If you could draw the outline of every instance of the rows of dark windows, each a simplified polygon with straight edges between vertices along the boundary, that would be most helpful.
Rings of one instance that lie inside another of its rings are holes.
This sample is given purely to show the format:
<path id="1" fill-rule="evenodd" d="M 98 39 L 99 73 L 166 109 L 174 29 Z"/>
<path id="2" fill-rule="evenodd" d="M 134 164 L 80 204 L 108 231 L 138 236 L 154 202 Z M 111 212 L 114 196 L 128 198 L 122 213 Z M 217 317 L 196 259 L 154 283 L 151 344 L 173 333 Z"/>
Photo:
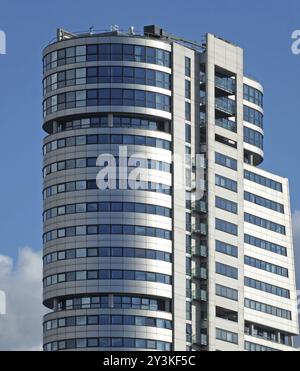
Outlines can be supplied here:
<path id="1" fill-rule="evenodd" d="M 277 244 L 266 241 L 256 237 L 245 234 L 245 243 L 246 243 L 259 248 L 265 250 L 284 256 L 287 256 L 287 248 L 284 247 Z"/>
<path id="2" fill-rule="evenodd" d="M 236 181 L 230 179 L 219 175 L 216 175 L 216 179 L 215 183 L 217 187 L 218 186 L 226 189 L 236 193 L 238 189 L 238 185 Z"/>
<path id="3" fill-rule="evenodd" d="M 44 154 L 48 153 L 55 150 L 60 149 L 67 147 L 98 144 L 103 145 L 111 144 L 114 145 L 129 145 L 146 146 L 158 148 L 167 150 L 171 151 L 171 143 L 168 141 L 151 137 L 139 136 L 134 135 L 106 134 L 102 134 L 98 135 L 74 136 L 53 141 L 44 146 Z"/>
<path id="4" fill-rule="evenodd" d="M 153 340 L 140 339 L 130 338 L 85 338 L 83 339 L 75 339 L 63 340 L 56 342 L 49 343 L 44 345 L 44 351 L 53 351 L 70 350 L 76 349 L 95 348 L 104 348 L 145 349 L 161 351 L 171 351 L 172 347 L 171 343 L 161 341 Z"/>
<path id="5" fill-rule="evenodd" d="M 230 343 L 238 345 L 238 334 L 232 332 L 217 328 L 216 331 L 216 339 L 219 340 Z"/>
<path id="6" fill-rule="evenodd" d="M 216 241 L 216 251 L 223 254 L 231 256 L 237 258 L 238 256 L 238 249 L 237 247 L 221 241 Z"/>
<path id="7" fill-rule="evenodd" d="M 75 181 L 71 182 L 63 183 L 49 187 L 44 190 L 43 195 L 44 200 L 55 195 L 67 192 L 81 191 L 86 190 L 99 190 L 96 183 L 96 180 L 85 180 L 83 181 Z M 155 192 L 167 195 L 171 195 L 172 191 L 171 187 L 167 185 L 151 182 L 141 182 L 141 186 L 138 190 L 144 191 Z M 116 189 L 120 189 L 119 185 L 119 181 L 117 179 L 116 185 Z"/>
<path id="8" fill-rule="evenodd" d="M 238 269 L 221 263 L 216 262 L 216 273 L 236 280 L 238 279 Z"/>
<path id="9" fill-rule="evenodd" d="M 83 281 L 96 280 L 110 280 L 135 281 L 154 282 L 168 285 L 172 285 L 172 280 L 171 276 L 163 274 L 142 271 L 120 270 L 89 270 L 87 271 L 77 271 L 58 274 L 46 277 L 43 281 L 44 287 L 48 287 L 54 285 L 67 282 Z"/>
<path id="10" fill-rule="evenodd" d="M 270 221 L 253 215 L 246 213 L 245 214 L 245 222 L 255 225 L 262 228 L 267 229 L 274 232 L 281 234 L 286 235 L 286 230 L 285 226 Z"/>
<path id="11" fill-rule="evenodd" d="M 254 130 L 247 127 L 244 127 L 244 141 L 249 144 L 257 147 L 261 149 L 262 151 L 264 148 L 264 136 L 260 133 Z"/>
<path id="12" fill-rule="evenodd" d="M 259 127 L 259 128 L 263 129 L 263 114 L 260 112 L 254 109 L 244 105 L 244 121 L 248 122 Z"/>
<path id="13" fill-rule="evenodd" d="M 169 133 L 171 132 L 171 126 L 169 121 L 165 121 L 159 120 L 136 117 L 121 116 L 113 115 L 111 123 L 109 123 L 108 116 L 101 116 L 91 117 L 67 121 L 58 122 L 52 123 L 52 134 L 60 133 L 61 132 L 80 129 L 97 128 L 128 128 L 146 130 L 157 131 Z"/>
<path id="14" fill-rule="evenodd" d="M 44 265 L 60 261 L 68 260 L 70 259 L 89 258 L 102 257 L 100 258 L 111 257 L 137 258 L 155 260 L 167 262 L 172 262 L 172 254 L 161 251 L 147 249 L 124 247 L 101 247 L 99 248 L 81 248 L 66 250 L 49 254 L 44 257 Z"/>
<path id="15" fill-rule="evenodd" d="M 292 339 L 291 335 L 283 332 L 279 332 L 275 329 L 247 322 L 245 324 L 245 334 L 251 336 L 259 338 L 264 340 L 273 342 L 289 346 L 293 346 L 292 343 Z"/>
<path id="16" fill-rule="evenodd" d="M 262 109 L 263 107 L 263 93 L 256 89 L 246 84 L 244 84 L 244 99 L 261 107 Z"/>
<path id="17" fill-rule="evenodd" d="M 274 295 L 288 299 L 290 299 L 290 291 L 286 289 L 281 288 L 267 283 L 256 280 L 251 278 L 245 277 L 245 286 Z"/>
<path id="18" fill-rule="evenodd" d="M 238 227 L 237 225 L 220 219 L 216 219 L 216 229 L 223 232 L 237 236 L 238 234 Z"/>
<path id="19" fill-rule="evenodd" d="M 284 214 L 284 205 L 281 204 L 276 202 L 259 196 L 251 193 L 249 192 L 244 192 L 244 197 L 246 201 L 251 202 L 255 204 L 272 210 L 280 213 Z"/>
<path id="20" fill-rule="evenodd" d="M 45 211 L 43 215 L 44 221 L 60 216 L 74 214 L 79 213 L 102 212 L 125 212 L 140 213 L 163 216 L 170 218 L 172 217 L 172 210 L 169 208 L 153 205 L 141 203 L 117 202 L 94 202 L 90 203 L 82 203 L 59 206 Z"/>
<path id="21" fill-rule="evenodd" d="M 68 64 L 96 61 L 121 61 L 138 62 L 154 64 L 171 68 L 171 53 L 157 48 L 148 47 L 140 45 L 124 44 L 94 44 L 92 45 L 85 45 L 74 47 L 70 47 L 58 50 L 48 54 L 44 58 L 43 62 L 44 68 L 44 72 L 54 68 Z"/>
<path id="22" fill-rule="evenodd" d="M 245 350 L 249 352 L 279 352 L 279 350 L 258 344 L 253 343 L 245 341 Z"/>
<path id="23" fill-rule="evenodd" d="M 139 326 L 160 328 L 165 329 L 172 330 L 172 321 L 169 320 L 150 317 L 141 316 L 125 315 L 104 315 L 94 316 L 77 316 L 67 317 L 51 320 L 44 323 L 44 331 L 48 331 L 60 328 L 79 326 L 90 326 L 88 325 L 97 326 Z"/>
<path id="24" fill-rule="evenodd" d="M 233 301 L 238 301 L 238 290 L 237 290 L 230 288 L 217 284 L 216 285 L 216 295 Z"/>
<path id="25" fill-rule="evenodd" d="M 281 318 L 288 320 L 292 320 L 292 316 L 291 312 L 284 309 L 279 308 L 269 305 L 251 300 L 246 298 L 245 301 L 245 307 L 250 309 Z"/>
<path id="26" fill-rule="evenodd" d="M 259 326 L 246 322 L 245 325 L 245 334 L 251 336 L 274 342 L 278 342 L 278 335 L 276 331 L 268 328 Z"/>
<path id="27" fill-rule="evenodd" d="M 238 214 L 238 207 L 237 203 L 230 201 L 220 197 L 216 197 L 215 201 L 215 205 L 217 209 L 218 208 L 229 212 L 234 214 Z"/>
<path id="28" fill-rule="evenodd" d="M 90 157 L 88 158 L 83 158 L 66 160 L 53 163 L 47 166 L 43 170 L 43 176 L 45 177 L 56 172 L 77 169 L 81 169 L 97 167 L 97 157 Z M 126 170 L 127 172 L 137 167 L 137 166 L 142 169 L 156 170 L 162 172 L 171 173 L 172 164 L 161 161 L 142 158 L 137 155 L 133 157 L 126 159 L 121 159 L 129 165 Z M 115 166 L 119 168 L 120 164 L 119 165 L 120 161 L 119 157 L 114 157 Z M 99 166 L 100 169 L 105 166 Z"/>
<path id="29" fill-rule="evenodd" d="M 172 232 L 163 229 L 150 227 L 129 225 L 121 225 L 101 224 L 103 225 L 98 225 L 80 226 L 63 228 L 54 230 L 44 234 L 43 239 L 44 243 L 46 243 L 57 239 L 64 238 L 79 236 L 96 235 L 131 235 L 152 237 L 170 240 L 172 239 Z"/>
<path id="30" fill-rule="evenodd" d="M 273 180 L 254 173 L 250 171 L 246 170 L 244 172 L 244 178 L 248 180 L 254 182 L 263 186 L 266 187 L 270 188 L 277 191 L 282 192 L 283 190 L 282 184 Z"/>
<path id="31" fill-rule="evenodd" d="M 123 309 L 146 310 L 155 311 L 170 312 L 171 308 L 171 303 L 167 300 L 151 298 L 147 297 L 135 296 L 129 296 L 113 295 L 110 301 L 109 295 L 102 295 L 100 296 L 94 296 L 78 297 L 65 299 L 58 301 L 57 310 L 58 312 L 64 311 L 86 309 Z"/>
<path id="32" fill-rule="evenodd" d="M 248 265 L 256 268 L 262 270 L 284 277 L 289 277 L 288 269 L 282 267 L 266 262 L 247 256 L 245 256 L 245 265 Z"/>
<path id="33" fill-rule="evenodd" d="M 43 104 L 44 117 L 49 114 L 64 110 L 84 107 L 107 106 L 124 106 L 141 107 L 160 110 L 168 112 L 171 112 L 171 100 L 170 96 L 158 93 L 141 90 L 127 89 L 90 89 L 86 90 L 73 91 L 52 96 L 46 99 Z"/>
<path id="34" fill-rule="evenodd" d="M 117 83 L 136 84 L 153 86 L 170 90 L 171 88 L 171 75 L 164 72 L 158 71 L 151 69 L 116 66 L 103 66 L 99 67 L 93 67 L 72 69 L 56 73 L 49 76 L 43 81 L 44 91 L 44 95 L 54 90 L 77 85 L 92 84 L 106 84 Z"/>
<path id="35" fill-rule="evenodd" d="M 237 169 L 237 160 L 236 160 L 232 158 L 219 153 L 216 153 L 215 156 L 215 160 L 216 164 L 229 168 L 236 171 Z"/>

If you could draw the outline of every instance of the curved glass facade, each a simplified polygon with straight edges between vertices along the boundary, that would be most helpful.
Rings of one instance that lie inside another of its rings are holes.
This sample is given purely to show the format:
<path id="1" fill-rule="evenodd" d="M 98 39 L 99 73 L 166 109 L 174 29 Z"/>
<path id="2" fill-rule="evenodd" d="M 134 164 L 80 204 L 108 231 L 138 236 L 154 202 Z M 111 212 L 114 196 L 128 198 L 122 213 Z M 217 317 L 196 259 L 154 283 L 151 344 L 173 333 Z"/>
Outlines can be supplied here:
<path id="1" fill-rule="evenodd" d="M 95 180 L 81 180 L 77 181 L 74 181 L 63 183 L 56 184 L 52 186 L 45 188 L 43 192 L 43 199 L 45 200 L 50 197 L 56 196 L 60 194 L 71 192 L 91 190 L 99 190 Z M 155 192 L 170 196 L 172 193 L 172 187 L 168 185 L 159 183 L 151 182 L 142 182 L 138 190 L 137 188 L 136 192 L 142 191 L 141 192 L 145 191 L 150 192 Z M 119 182 L 117 179 L 116 185 L 116 189 L 120 191 Z"/>
<path id="2" fill-rule="evenodd" d="M 156 299 L 155 297 L 151 297 L 134 295 L 134 296 L 126 295 L 120 296 L 122 295 L 94 295 L 92 296 L 88 296 L 70 297 L 66 299 L 62 299 L 58 300 L 57 307 L 58 312 L 64 311 L 68 311 L 86 309 L 123 309 L 144 310 L 159 312 L 164 312 L 171 313 L 171 301 L 168 299 Z"/>
<path id="3" fill-rule="evenodd" d="M 259 128 L 263 129 L 263 114 L 260 112 L 250 107 L 246 106 L 244 106 L 244 121 L 248 122 L 259 127 Z"/>
<path id="4" fill-rule="evenodd" d="M 44 243 L 63 238 L 80 236 L 95 235 L 132 235 L 153 237 L 158 238 L 170 240 L 172 239 L 172 232 L 163 229 L 157 228 L 140 226 L 128 225 L 120 225 L 102 224 L 100 225 L 93 225 L 83 226 L 69 227 L 58 229 L 45 233 L 43 239 Z"/>
<path id="5" fill-rule="evenodd" d="M 53 163 L 45 167 L 43 170 L 44 177 L 51 174 L 62 171 L 78 169 L 91 168 L 97 167 L 97 157 L 91 157 L 89 158 L 85 158 L 66 160 L 58 162 Z M 140 168 L 159 171 L 164 172 L 171 173 L 171 164 L 165 162 L 143 158 L 139 158 L 137 154 L 133 161 L 138 163 Z M 118 169 L 120 160 L 116 156 L 115 162 Z M 127 161 L 129 162 L 128 170 L 132 168 L 133 170 L 136 166 L 130 166 L 130 160 L 128 157 Z M 101 167 L 98 168 L 101 169 Z"/>
<path id="6" fill-rule="evenodd" d="M 244 127 L 244 141 L 249 144 L 257 147 L 261 149 L 262 151 L 264 148 L 264 135 L 254 130 L 247 127 Z"/>
<path id="7" fill-rule="evenodd" d="M 65 250 L 46 255 L 44 258 L 44 263 L 45 265 L 61 261 L 74 259 L 87 258 L 94 258 L 98 257 L 102 258 L 113 257 L 136 258 L 163 261 L 171 263 L 172 259 L 172 255 L 166 252 L 147 249 L 138 248 L 122 247 L 102 247 L 100 248 L 81 248 Z"/>
<path id="8" fill-rule="evenodd" d="M 48 129 L 50 134 L 55 134 L 73 130 L 93 128 L 114 128 L 133 129 L 137 129 L 154 131 L 158 131 L 167 133 L 171 133 L 171 125 L 169 121 L 164 121 L 157 119 L 149 119 L 146 117 L 132 116 L 132 117 L 124 115 L 124 116 L 115 115 L 113 116 L 111 125 L 109 125 L 108 116 L 100 116 L 81 118 L 74 120 L 63 121 L 65 120 L 57 121 L 50 121 L 47 125 L 46 131 Z"/>
<path id="9" fill-rule="evenodd" d="M 171 351 L 172 347 L 171 343 L 153 340 L 126 338 L 83 338 L 85 339 L 80 339 L 62 340 L 58 342 L 47 343 L 44 347 L 45 351 L 72 350 L 89 348 L 111 349 L 132 349 L 143 350 L 143 349 L 163 351 Z"/>
<path id="10" fill-rule="evenodd" d="M 70 47 L 56 50 L 46 55 L 43 60 L 44 72 L 48 71 L 57 67 L 75 63 L 90 62 L 124 61 L 154 64 L 170 68 L 171 66 L 171 53 L 161 49 L 139 45 L 114 43 L 112 44 L 103 44 L 83 45 L 79 45 L 75 47 Z"/>
<path id="11" fill-rule="evenodd" d="M 153 42 L 144 40 L 142 45 L 103 42 L 85 45 L 86 39 L 79 39 L 62 49 L 59 42 L 50 46 L 44 57 L 44 129 L 49 134 L 45 139 L 43 148 L 44 160 L 44 214 L 44 304 L 54 312 L 45 317 L 44 332 L 45 350 L 72 350 L 90 348 L 172 350 L 172 319 L 156 316 L 156 312 L 166 315 L 171 312 L 172 266 L 172 188 L 171 183 L 172 165 L 171 116 L 162 112 L 171 113 L 171 93 L 172 83 L 170 46 L 161 42 L 162 49 L 153 46 Z M 136 166 L 150 171 L 147 180 L 141 182 L 138 188 L 124 190 L 121 186 L 119 170 L 119 155 L 115 156 L 118 146 L 130 146 L 127 158 L 142 147 L 147 151 L 147 156 L 133 166 L 128 161 L 128 170 L 134 170 Z M 97 185 L 97 158 L 104 153 L 114 157 L 117 172 L 114 189 L 100 190 Z M 100 337 L 104 326 L 128 326 L 137 333 L 145 327 L 155 328 L 158 334 L 154 339 L 151 333 L 134 338 L 130 336 Z M 98 265 L 108 260 L 122 266 L 122 269 L 102 269 L 92 270 L 87 265 L 94 262 Z M 53 331 L 64 331 L 68 328 L 72 340 L 53 341 Z M 87 311 L 84 316 L 65 316 L 61 312 L 81 308 Z M 85 265 L 85 270 L 75 270 L 70 264 L 74 261 Z M 87 338 L 78 338 L 77 330 L 87 329 Z M 66 287 L 66 297 L 61 297 L 57 290 L 60 285 Z M 102 309 L 123 311 L 122 315 L 115 313 L 101 313 Z M 112 286 L 109 293 L 101 286 L 110 282 Z M 125 312 L 134 310 L 144 311 L 139 315 Z M 160 287 L 156 293 L 150 291 L 150 287 Z M 99 338 L 93 338 L 96 328 L 100 334 Z M 152 222 L 159 217 L 163 224 Z M 67 241 L 72 241 L 73 247 L 66 246 Z M 97 315 L 88 311 L 99 309 Z M 79 282 L 75 291 L 70 287 Z M 95 280 L 99 291 L 95 293 Z M 105 107 L 103 112 L 96 107 Z M 127 281 L 128 285 L 124 286 L 122 281 Z M 125 85 L 114 87 L 110 84 Z M 161 111 L 154 115 L 153 110 Z"/>
<path id="12" fill-rule="evenodd" d="M 171 97 L 160 93 L 141 90 L 127 89 L 110 89 L 104 88 L 102 89 L 94 89 L 80 90 L 63 93 L 49 97 L 43 102 L 44 110 L 44 117 L 49 114 L 68 109 L 87 107 L 104 106 L 127 106 L 149 108 L 169 112 L 171 112 Z"/>
<path id="13" fill-rule="evenodd" d="M 166 140 L 158 139 L 153 137 L 149 137 L 138 135 L 107 134 L 102 134 L 98 135 L 97 134 L 93 135 L 81 136 L 76 136 L 68 137 L 53 141 L 49 143 L 43 147 L 44 154 L 64 148 L 69 147 L 80 146 L 93 145 L 97 144 L 102 145 L 112 144 L 113 145 L 131 145 L 151 147 L 163 149 L 170 151 L 171 149 L 171 142 Z"/>
<path id="14" fill-rule="evenodd" d="M 172 321 L 168 320 L 150 317 L 127 315 L 124 316 L 120 315 L 107 315 L 103 314 L 98 316 L 83 316 L 63 317 L 53 320 L 48 321 L 44 323 L 44 331 L 49 331 L 60 328 L 64 328 L 68 327 L 96 325 L 97 326 L 141 326 L 159 328 L 165 329 L 172 330 Z"/>
<path id="15" fill-rule="evenodd" d="M 263 107 L 263 93 L 257 89 L 254 88 L 246 84 L 244 84 L 244 99 L 261 107 L 262 109 Z"/>
<path id="16" fill-rule="evenodd" d="M 93 67 L 70 69 L 53 74 L 47 77 L 43 82 L 44 95 L 58 89 L 72 86 L 90 84 L 114 84 L 112 83 L 121 84 L 137 84 L 157 87 L 169 90 L 171 89 L 171 75 L 167 73 L 150 69 L 134 67 L 112 66 L 103 66 L 99 67 Z"/>
<path id="17" fill-rule="evenodd" d="M 172 217 L 172 210 L 169 208 L 148 204 L 137 203 L 115 202 L 92 202 L 88 203 L 82 203 L 66 205 L 61 205 L 57 207 L 46 210 L 43 214 L 44 221 L 49 220 L 53 218 L 65 215 L 100 212 L 122 212 L 141 213 L 162 216 L 170 218 Z"/>
<path id="18" fill-rule="evenodd" d="M 107 280 L 137 281 L 143 281 L 154 282 L 169 285 L 171 285 L 171 276 L 157 273 L 138 271 L 111 270 L 110 270 L 95 270 L 91 271 L 78 271 L 62 273 L 53 275 L 46 277 L 43 281 L 43 286 L 47 287 L 67 282 L 84 281 Z"/>

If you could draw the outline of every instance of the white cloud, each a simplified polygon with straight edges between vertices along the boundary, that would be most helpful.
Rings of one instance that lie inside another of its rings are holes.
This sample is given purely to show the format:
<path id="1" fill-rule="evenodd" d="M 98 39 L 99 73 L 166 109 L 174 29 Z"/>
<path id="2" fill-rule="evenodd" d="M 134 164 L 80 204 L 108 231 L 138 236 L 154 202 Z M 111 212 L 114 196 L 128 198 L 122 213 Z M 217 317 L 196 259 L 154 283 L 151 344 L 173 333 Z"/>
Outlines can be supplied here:
<path id="1" fill-rule="evenodd" d="M 0 256 L 0 290 L 4 291 L 6 295 L 6 315 L 0 315 L 0 350 L 15 350 L 19 351 L 24 350 L 41 350 L 42 346 L 42 317 L 45 312 L 42 306 L 42 257 L 40 252 L 35 252 L 30 248 L 26 247 L 19 250 L 18 258 L 15 264 L 11 258 L 7 256 Z"/>

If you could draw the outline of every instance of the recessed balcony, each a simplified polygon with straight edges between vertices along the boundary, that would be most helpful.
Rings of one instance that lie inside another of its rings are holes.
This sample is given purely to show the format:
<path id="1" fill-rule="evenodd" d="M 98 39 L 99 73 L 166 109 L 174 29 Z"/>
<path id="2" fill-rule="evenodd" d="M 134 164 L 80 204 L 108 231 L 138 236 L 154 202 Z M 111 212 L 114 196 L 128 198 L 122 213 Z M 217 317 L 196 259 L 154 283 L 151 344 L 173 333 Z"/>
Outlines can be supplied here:
<path id="1" fill-rule="evenodd" d="M 197 201 L 192 204 L 192 210 L 193 212 L 202 213 L 204 214 L 207 213 L 207 203 L 204 201 Z"/>
<path id="2" fill-rule="evenodd" d="M 226 115 L 230 116 L 234 116 L 236 113 L 236 102 L 228 98 L 224 97 L 217 97 L 215 101 L 215 105 L 216 109 Z"/>
<path id="3" fill-rule="evenodd" d="M 208 276 L 208 273 L 207 268 L 201 267 L 197 268 L 192 269 L 192 277 L 196 279 L 205 280 L 207 280 Z"/>
<path id="4" fill-rule="evenodd" d="M 236 82 L 233 78 L 215 76 L 215 85 L 216 89 L 220 89 L 223 92 L 227 93 L 231 95 L 235 94 L 236 90 Z"/>
<path id="5" fill-rule="evenodd" d="M 206 335 L 201 334 L 199 335 L 194 335 L 193 338 L 193 345 L 202 347 L 203 346 L 207 346 L 208 344 L 208 336 Z"/>
<path id="6" fill-rule="evenodd" d="M 200 257 L 207 258 L 208 256 L 208 251 L 207 246 L 203 245 L 198 245 L 200 246 L 193 246 L 192 249 L 192 255 L 196 257 Z"/>
<path id="7" fill-rule="evenodd" d="M 206 236 L 207 234 L 207 225 L 203 223 L 197 223 L 199 224 L 192 225 L 192 233 L 196 235 L 202 235 Z"/>
<path id="8" fill-rule="evenodd" d="M 235 133 L 237 132 L 237 123 L 234 121 L 230 120 L 226 118 L 219 118 L 218 120 L 217 118 L 215 122 L 216 126 L 217 126 L 225 129 Z"/>
<path id="9" fill-rule="evenodd" d="M 207 302 L 208 298 L 208 295 L 206 290 L 197 290 L 192 293 L 192 299 L 195 301 L 203 302 Z"/>

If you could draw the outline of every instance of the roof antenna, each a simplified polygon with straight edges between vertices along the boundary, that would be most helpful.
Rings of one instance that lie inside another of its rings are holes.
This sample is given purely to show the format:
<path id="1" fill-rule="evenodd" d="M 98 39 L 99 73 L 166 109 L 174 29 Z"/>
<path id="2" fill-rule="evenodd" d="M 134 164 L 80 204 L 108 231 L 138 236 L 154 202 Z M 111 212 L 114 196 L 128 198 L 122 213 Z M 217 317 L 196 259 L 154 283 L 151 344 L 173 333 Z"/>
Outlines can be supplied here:
<path id="1" fill-rule="evenodd" d="M 129 35 L 134 36 L 135 34 L 135 30 L 134 26 L 131 26 L 128 31 Z"/>
<path id="2" fill-rule="evenodd" d="M 117 25 L 112 25 L 111 27 L 111 31 L 114 32 L 118 32 L 119 30 L 119 26 Z"/>

